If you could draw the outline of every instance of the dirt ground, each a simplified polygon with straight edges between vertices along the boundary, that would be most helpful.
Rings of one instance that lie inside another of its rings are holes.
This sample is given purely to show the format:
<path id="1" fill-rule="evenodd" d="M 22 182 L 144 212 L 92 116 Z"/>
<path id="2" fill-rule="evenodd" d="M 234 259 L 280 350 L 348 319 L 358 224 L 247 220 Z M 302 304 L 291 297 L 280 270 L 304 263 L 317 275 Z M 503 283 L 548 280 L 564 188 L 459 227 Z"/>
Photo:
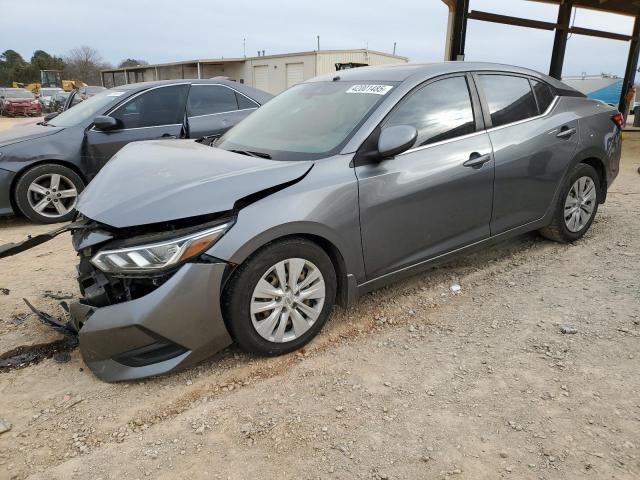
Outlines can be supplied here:
<path id="1" fill-rule="evenodd" d="M 274 359 L 253 358 L 232 347 L 189 371 L 137 382 L 109 384 L 97 380 L 84 365 L 76 348 L 68 359 L 61 355 L 18 370 L 0 372 L 0 418 L 11 423 L 11 429 L 0 435 L 0 478 L 67 479 L 218 478 L 375 479 L 428 478 L 493 479 L 635 479 L 640 478 L 640 179 L 640 134 L 627 134 L 622 170 L 588 235 L 573 245 L 554 244 L 531 233 L 366 296 L 349 312 L 337 308 L 323 332 L 306 350 Z M 44 295 L 78 296 L 74 278 L 75 258 L 67 235 L 28 252 L 0 261 L 0 287 L 11 291 L 0 295 L 0 354 L 22 345 L 37 345 L 57 339 L 25 307 L 22 298 L 51 313 L 60 314 L 59 301 Z M 50 229 L 11 219 L 0 224 L 0 243 L 22 239 L 26 234 Z M 458 295 L 449 290 L 454 281 L 463 287 Z M 560 333 L 563 325 L 577 330 L 573 335 Z"/>

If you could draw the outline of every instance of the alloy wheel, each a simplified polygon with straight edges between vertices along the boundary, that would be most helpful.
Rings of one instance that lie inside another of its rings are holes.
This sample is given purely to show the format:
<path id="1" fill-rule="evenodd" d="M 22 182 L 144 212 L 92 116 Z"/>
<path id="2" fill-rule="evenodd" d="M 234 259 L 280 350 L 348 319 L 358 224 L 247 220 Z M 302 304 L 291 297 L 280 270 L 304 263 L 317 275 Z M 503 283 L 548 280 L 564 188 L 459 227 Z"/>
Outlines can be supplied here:
<path id="1" fill-rule="evenodd" d="M 596 185 L 592 178 L 587 176 L 584 176 L 577 179 L 572 186 L 569 191 L 566 198 L 564 208 L 564 216 L 565 224 L 568 230 L 575 233 L 583 229 L 588 223 L 593 215 L 597 200 Z"/>
<path id="2" fill-rule="evenodd" d="M 62 217 L 75 208 L 78 196 L 78 192 L 72 181 L 63 175 L 57 174 L 45 174 L 38 177 L 29 185 L 27 196 L 30 207 L 39 214 L 51 218 Z"/>
<path id="3" fill-rule="evenodd" d="M 268 269 L 265 274 L 261 277 L 253 291 L 250 308 L 250 313 L 253 326 L 259 335 L 270 342 L 281 343 L 287 342 L 297 339 L 308 331 L 320 316 L 325 300 L 325 282 L 322 274 L 318 267 L 308 260 L 297 258 L 290 258 L 279 262 Z"/>

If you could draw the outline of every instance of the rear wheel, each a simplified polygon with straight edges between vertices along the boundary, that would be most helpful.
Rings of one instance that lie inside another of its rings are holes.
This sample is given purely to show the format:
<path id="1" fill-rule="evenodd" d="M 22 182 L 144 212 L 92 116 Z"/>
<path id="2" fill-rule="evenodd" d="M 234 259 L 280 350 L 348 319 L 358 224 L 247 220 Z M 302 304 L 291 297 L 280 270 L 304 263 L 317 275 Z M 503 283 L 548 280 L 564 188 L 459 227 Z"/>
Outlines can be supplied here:
<path id="1" fill-rule="evenodd" d="M 302 239 L 289 239 L 266 246 L 244 262 L 234 274 L 223 298 L 224 315 L 232 335 L 241 348 L 255 354 L 272 356 L 291 352 L 303 346 L 316 336 L 328 319 L 335 300 L 336 288 L 336 277 L 332 262 L 325 252 L 315 244 Z"/>
<path id="2" fill-rule="evenodd" d="M 572 242 L 582 237 L 589 229 L 596 215 L 601 195 L 600 188 L 600 180 L 595 169 L 588 164 L 578 164 L 568 177 L 564 184 L 556 206 L 551 224 L 539 231 L 545 237 L 558 242 Z"/>
<path id="3" fill-rule="evenodd" d="M 30 220 L 37 223 L 53 223 L 69 221 L 73 218 L 79 194 L 84 188 L 84 181 L 70 168 L 55 164 L 45 164 L 34 167 L 21 176 L 16 185 L 15 192 L 15 202 L 21 212 Z"/>

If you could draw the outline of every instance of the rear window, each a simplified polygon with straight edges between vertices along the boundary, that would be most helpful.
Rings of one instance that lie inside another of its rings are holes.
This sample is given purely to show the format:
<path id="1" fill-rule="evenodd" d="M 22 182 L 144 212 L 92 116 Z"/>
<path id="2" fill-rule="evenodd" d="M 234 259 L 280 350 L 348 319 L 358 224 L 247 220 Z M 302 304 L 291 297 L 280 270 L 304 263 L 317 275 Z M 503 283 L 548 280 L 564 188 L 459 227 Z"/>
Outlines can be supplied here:
<path id="1" fill-rule="evenodd" d="M 4 95 L 6 98 L 27 99 L 31 99 L 35 98 L 33 94 L 27 90 L 5 90 Z"/>
<path id="2" fill-rule="evenodd" d="M 480 85 L 487 101 L 493 127 L 496 127 L 527 119 L 538 115 L 538 108 L 528 79 L 523 77 L 510 76 L 504 75 L 486 75 L 479 75 Z"/>
<path id="3" fill-rule="evenodd" d="M 532 80 L 531 82 L 538 105 L 540 114 L 544 113 L 549 107 L 554 100 L 554 96 L 549 86 L 542 82 Z"/>

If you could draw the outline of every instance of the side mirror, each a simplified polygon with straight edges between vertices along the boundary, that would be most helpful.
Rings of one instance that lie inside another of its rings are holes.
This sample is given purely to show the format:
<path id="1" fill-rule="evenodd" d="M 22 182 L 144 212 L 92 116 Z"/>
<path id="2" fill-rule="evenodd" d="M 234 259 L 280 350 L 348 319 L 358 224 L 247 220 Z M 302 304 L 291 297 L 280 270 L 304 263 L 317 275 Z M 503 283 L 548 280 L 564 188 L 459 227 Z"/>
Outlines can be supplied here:
<path id="1" fill-rule="evenodd" d="M 96 116 L 93 122 L 94 126 L 97 130 L 106 131 L 117 129 L 119 125 L 118 120 L 112 117 L 106 116 Z"/>
<path id="2" fill-rule="evenodd" d="M 415 127 L 408 125 L 398 125 L 385 128 L 381 131 L 378 141 L 378 152 L 381 157 L 384 158 L 392 157 L 405 151 L 412 147 L 417 138 L 417 131 Z"/>
<path id="3" fill-rule="evenodd" d="M 53 112 L 44 116 L 44 121 L 47 122 L 51 120 L 57 116 L 58 116 L 59 113 L 57 112 Z"/>

